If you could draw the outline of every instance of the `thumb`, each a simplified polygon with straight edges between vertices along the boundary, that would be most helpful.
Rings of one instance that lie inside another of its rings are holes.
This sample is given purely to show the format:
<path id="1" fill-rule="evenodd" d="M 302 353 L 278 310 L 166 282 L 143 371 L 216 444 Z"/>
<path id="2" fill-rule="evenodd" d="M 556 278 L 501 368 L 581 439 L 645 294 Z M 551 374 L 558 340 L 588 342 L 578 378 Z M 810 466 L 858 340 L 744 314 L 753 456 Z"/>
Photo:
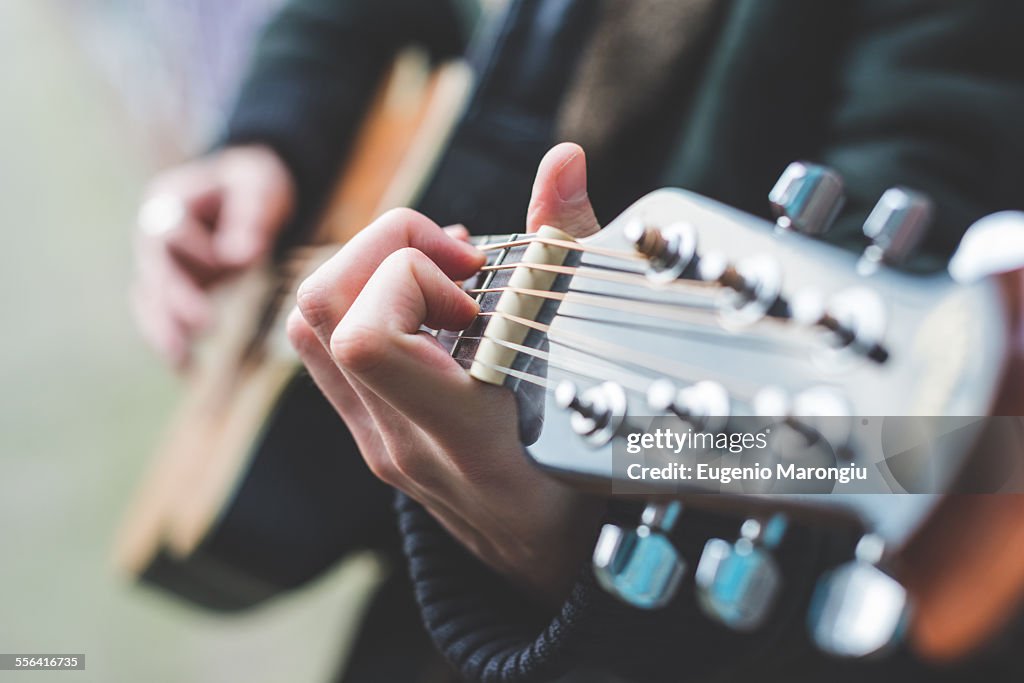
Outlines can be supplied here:
<path id="1" fill-rule="evenodd" d="M 598 231 L 600 227 L 588 197 L 586 159 L 583 149 L 574 143 L 562 143 L 549 150 L 540 163 L 533 187 L 527 218 L 527 232 L 536 232 L 542 225 L 550 225 L 577 237 L 585 237 Z"/>

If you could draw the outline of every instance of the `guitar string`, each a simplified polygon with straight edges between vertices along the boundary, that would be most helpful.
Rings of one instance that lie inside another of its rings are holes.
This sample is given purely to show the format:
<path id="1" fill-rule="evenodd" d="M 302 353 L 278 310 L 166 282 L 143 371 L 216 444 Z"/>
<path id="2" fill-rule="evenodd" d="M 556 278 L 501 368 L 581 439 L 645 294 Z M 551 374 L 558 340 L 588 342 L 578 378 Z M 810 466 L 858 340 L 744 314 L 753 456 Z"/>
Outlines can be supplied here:
<path id="1" fill-rule="evenodd" d="M 624 297 L 571 289 L 565 293 L 505 286 L 466 290 L 467 294 L 496 294 L 507 292 L 546 299 L 633 313 L 691 326 L 689 331 L 670 328 L 659 331 L 665 334 L 684 334 L 705 336 L 709 343 L 729 344 L 735 346 L 745 346 L 752 350 L 773 353 L 783 352 L 798 354 L 807 352 L 807 344 L 789 337 L 781 338 L 777 335 L 763 334 L 764 327 L 759 331 L 743 331 L 742 335 L 707 324 L 706 316 L 718 314 L 719 308 L 711 304 L 688 304 L 688 308 L 669 308 L 670 304 L 637 297 Z M 625 322 L 607 318 L 565 314 L 559 311 L 554 316 L 578 319 L 601 325 L 638 327 L 635 321 Z M 771 324 L 778 330 L 783 323 L 780 318 L 768 317 L 765 322 Z"/>
<path id="2" fill-rule="evenodd" d="M 693 382 L 695 377 L 708 380 L 708 369 L 687 365 L 671 359 L 656 356 L 601 340 L 564 330 L 554 330 L 558 337 L 553 335 L 549 325 L 499 311 L 480 312 L 480 317 L 500 317 L 514 323 L 544 333 L 550 342 L 611 363 L 620 365 L 626 363 L 638 366 L 662 375 L 668 375 L 682 382 Z M 735 393 L 751 396 L 757 391 L 757 387 L 751 384 L 744 386 L 731 377 L 728 382 L 731 387 L 735 387 Z M 582 348 L 573 345 L 578 343 Z M 602 349 L 601 353 L 595 352 Z"/>
<path id="3" fill-rule="evenodd" d="M 601 280 L 651 289 L 663 290 L 677 290 L 689 292 L 706 292 L 710 290 L 722 290 L 722 286 L 716 282 L 708 282 L 696 280 L 675 280 L 660 285 L 654 286 L 647 277 L 639 273 L 626 272 L 595 267 L 591 265 L 577 266 L 572 266 L 519 262 L 482 266 L 480 272 L 490 272 L 513 269 L 520 267 L 563 275 L 569 275 L 585 279 Z"/>
<path id="4" fill-rule="evenodd" d="M 476 294 L 510 292 L 517 294 L 569 303 L 574 303 L 601 308 L 645 315 L 684 322 L 703 322 L 705 316 L 717 314 L 717 309 L 705 302 L 690 304 L 688 308 L 674 308 L 670 305 L 634 298 L 626 298 L 584 293 L 576 291 L 558 292 L 508 286 L 466 290 L 468 294 Z"/>
<path id="5" fill-rule="evenodd" d="M 499 293 L 510 291 L 542 298 L 612 309 L 630 313 L 639 311 L 657 318 L 663 318 L 707 327 L 706 315 L 716 313 L 717 309 L 710 301 L 689 302 L 685 304 L 653 302 L 635 297 L 604 296 L 576 291 L 564 293 L 505 286 L 471 289 L 470 294 Z M 604 270 L 586 266 L 571 266 L 517 262 L 486 266 L 480 270 L 486 272 L 512 269 L 519 266 L 581 278 L 609 281 L 652 289 L 652 282 L 641 273 Z M 666 365 L 682 369 L 685 375 L 691 374 L 684 365 L 642 354 L 624 352 L 613 345 L 605 346 L 605 355 L 593 352 L 592 347 L 603 345 L 595 340 L 583 340 L 585 350 L 575 349 L 620 366 L 631 358 L 633 364 L 650 370 L 661 371 Z M 589 249 L 577 243 L 545 238 L 525 238 L 506 242 L 504 248 L 526 245 L 536 241 L 564 248 L 627 260 L 641 261 L 645 258 L 637 254 L 599 248 Z M 661 285 L 662 289 L 670 288 L 690 292 L 699 291 L 704 296 L 709 289 L 721 290 L 721 284 L 711 282 L 675 280 Z M 531 325 L 524 319 L 516 317 L 513 321 L 543 332 L 551 342 L 572 349 L 572 345 L 552 335 L 550 328 Z M 484 245 L 494 251 L 503 248 L 501 244 Z M 724 339 L 736 340 L 736 335 L 720 335 Z M 693 381 L 689 376 L 683 381 Z"/>
<path id="6" fill-rule="evenodd" d="M 705 324 L 698 314 L 713 314 L 717 310 L 706 302 L 682 304 L 653 302 L 635 297 L 626 297 L 578 292 L 561 293 L 510 287 L 469 290 L 470 294 L 509 291 L 526 295 L 596 306 L 626 312 L 639 312 L 656 317 L 662 317 L 688 323 Z M 644 275 L 632 271 L 588 266 L 562 266 L 518 262 L 510 264 L 488 265 L 481 268 L 482 272 L 510 269 L 520 266 L 583 278 L 595 279 L 652 288 L 652 284 Z M 534 237 L 477 246 L 483 251 L 495 251 L 538 242 L 551 246 L 631 261 L 645 261 L 644 257 L 639 254 L 584 245 L 572 241 Z M 625 361 L 652 370 L 661 370 L 667 364 L 681 370 L 687 366 L 664 359 L 659 359 L 611 344 L 606 344 L 610 358 L 589 350 L 575 349 L 612 363 L 622 365 L 613 356 L 622 355 L 634 359 Z M 720 289 L 720 284 L 700 281 L 675 281 L 663 284 L 661 288 L 673 288 L 705 292 L 711 288 Z M 573 349 L 573 345 L 551 336 L 547 326 L 533 328 L 544 332 L 553 343 Z M 558 331 L 563 335 L 580 339 L 577 343 L 595 345 L 595 340 L 588 340 L 584 336 Z M 505 315 L 511 322 L 532 327 L 526 319 Z M 291 270 L 300 266 L 300 259 L 290 259 L 284 269 Z M 310 257 L 318 250 L 309 249 L 305 257 Z M 735 339 L 734 335 L 722 335 L 728 339 Z M 482 312 L 481 317 L 494 314 Z M 564 371 L 575 372 L 565 366 Z"/>
<path id="7" fill-rule="evenodd" d="M 568 362 L 568 359 L 552 359 L 551 353 L 527 346 L 493 338 L 483 337 L 501 346 L 545 361 L 549 367 L 592 380 L 603 381 L 610 379 L 607 375 L 601 375 L 590 370 L 584 369 L 582 365 Z M 620 382 L 625 388 L 645 396 L 649 381 L 645 382 L 639 377 L 622 378 Z M 544 379 L 538 375 L 530 375 L 536 379 Z M 479 361 L 485 365 L 490 365 L 485 362 Z"/>
<path id="8" fill-rule="evenodd" d="M 550 381 L 543 377 L 506 367 L 493 364 L 481 360 L 459 359 L 455 359 L 460 365 L 464 365 L 467 370 L 475 363 L 487 368 L 501 373 L 505 375 L 520 379 L 541 387 L 545 389 L 547 394 L 553 392 Z"/>
<path id="9" fill-rule="evenodd" d="M 500 293 L 504 291 L 545 298 L 550 294 L 558 295 L 560 301 L 575 301 L 601 307 L 617 304 L 641 304 L 651 307 L 651 310 L 657 310 L 672 314 L 683 312 L 696 312 L 716 313 L 719 309 L 710 297 L 695 297 L 684 302 L 674 301 L 665 301 L 639 296 L 623 295 L 593 290 L 588 290 L 572 287 L 568 288 L 567 292 L 556 292 L 549 290 L 540 290 L 503 285 L 495 287 L 477 288 L 466 290 L 468 294 Z"/>
<path id="10" fill-rule="evenodd" d="M 644 262 L 648 259 L 637 253 L 588 245 L 572 241 L 541 237 L 527 237 L 508 242 L 496 244 L 488 244 L 476 247 L 482 251 L 489 251 L 501 249 L 506 249 L 538 243 L 570 250 L 628 260 Z"/>
<path id="11" fill-rule="evenodd" d="M 797 343 L 789 338 L 781 338 L 747 330 L 742 337 L 725 330 L 701 324 L 685 330 L 662 327 L 656 324 L 642 323 L 635 320 L 624 321 L 584 315 L 564 313 L 560 311 L 555 313 L 555 317 L 600 325 L 627 328 L 633 330 L 641 328 L 665 335 L 676 335 L 685 334 L 689 341 L 702 341 L 709 344 L 728 345 L 745 348 L 750 351 L 777 355 L 782 353 L 799 357 L 805 356 L 811 349 L 810 343 Z"/>
<path id="12" fill-rule="evenodd" d="M 456 359 L 459 364 L 465 365 L 467 370 L 474 364 L 478 364 L 490 370 L 496 371 L 507 376 L 522 380 L 545 389 L 546 394 L 554 394 L 555 390 L 552 381 L 545 377 L 508 367 L 495 364 L 480 360 Z M 559 367 L 558 369 L 602 382 L 608 378 L 588 375 L 564 368 Z M 643 396 L 647 394 L 641 387 L 622 384 L 624 389 L 637 393 Z"/>

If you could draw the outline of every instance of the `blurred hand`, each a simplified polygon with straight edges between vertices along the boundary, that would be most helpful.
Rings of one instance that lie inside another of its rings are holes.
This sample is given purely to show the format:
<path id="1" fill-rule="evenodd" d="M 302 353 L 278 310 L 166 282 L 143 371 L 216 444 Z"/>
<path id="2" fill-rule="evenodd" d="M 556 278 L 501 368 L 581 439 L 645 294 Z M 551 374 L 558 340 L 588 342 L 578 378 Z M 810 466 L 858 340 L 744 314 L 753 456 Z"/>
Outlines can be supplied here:
<path id="1" fill-rule="evenodd" d="M 136 276 L 131 295 L 135 319 L 148 343 L 178 369 L 186 366 L 192 342 L 212 321 L 213 311 L 208 290 L 224 278 L 253 265 L 266 256 L 293 207 L 295 190 L 290 173 L 280 158 L 268 147 L 254 145 L 230 148 L 161 173 L 150 183 L 139 211 L 136 245 Z"/>
<path id="2" fill-rule="evenodd" d="M 301 285 L 297 309 L 289 319 L 289 336 L 318 385 L 349 426 L 369 467 L 378 477 L 419 501 L 472 553 L 534 595 L 553 602 L 562 599 L 593 544 L 603 504 L 570 489 L 531 466 L 521 453 L 514 397 L 507 390 L 472 379 L 430 335 L 419 333 L 420 325 L 453 330 L 466 328 L 478 311 L 477 304 L 454 283 L 475 273 L 485 261 L 483 253 L 461 240 L 456 228 L 447 232 L 415 211 L 401 209 L 387 213 L 359 234 Z M 599 229 L 587 196 L 585 160 L 581 148 L 565 143 L 553 149 L 541 163 L 530 206 L 528 229 L 534 231 L 546 222 L 580 237 Z"/>

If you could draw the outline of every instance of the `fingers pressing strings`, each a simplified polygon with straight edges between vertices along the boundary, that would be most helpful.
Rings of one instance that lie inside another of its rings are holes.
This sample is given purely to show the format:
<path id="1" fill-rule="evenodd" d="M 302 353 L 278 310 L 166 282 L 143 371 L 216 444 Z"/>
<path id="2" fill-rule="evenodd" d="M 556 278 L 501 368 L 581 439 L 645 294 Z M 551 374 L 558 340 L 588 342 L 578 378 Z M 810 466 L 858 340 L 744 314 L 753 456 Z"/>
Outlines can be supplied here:
<path id="1" fill-rule="evenodd" d="M 386 213 L 350 241 L 300 286 L 297 299 L 302 314 L 325 346 L 329 345 L 331 336 L 362 289 L 385 259 L 400 249 L 411 248 L 418 250 L 434 262 L 447 278 L 458 280 L 470 277 L 484 264 L 485 256 L 472 245 L 450 236 L 432 221 L 412 210 L 398 209 Z"/>
<path id="2" fill-rule="evenodd" d="M 425 423 L 450 420 L 453 407 L 457 415 L 460 402 L 472 403 L 471 381 L 452 358 L 434 339 L 418 333 L 423 325 L 438 329 L 458 330 L 467 327 L 479 311 L 476 302 L 464 292 L 428 257 L 417 249 L 405 248 L 386 258 L 359 293 L 333 334 L 328 346 L 335 361 L 343 370 L 353 375 L 400 412 Z M 437 400 L 439 394 L 448 397 L 442 407 Z"/>

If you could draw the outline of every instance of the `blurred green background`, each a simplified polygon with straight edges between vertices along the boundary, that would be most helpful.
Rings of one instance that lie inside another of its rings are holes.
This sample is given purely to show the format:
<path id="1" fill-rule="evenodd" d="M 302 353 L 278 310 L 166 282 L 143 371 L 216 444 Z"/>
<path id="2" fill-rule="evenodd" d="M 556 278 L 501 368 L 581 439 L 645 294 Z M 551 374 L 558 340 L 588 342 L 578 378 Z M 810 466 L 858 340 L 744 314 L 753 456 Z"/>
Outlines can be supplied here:
<path id="1" fill-rule="evenodd" d="M 313 587 L 240 617 L 213 617 L 119 578 L 111 570 L 109 556 L 115 529 L 175 398 L 177 383 L 141 345 L 126 308 L 135 203 L 146 179 L 155 169 L 194 149 L 208 135 L 225 103 L 223 82 L 233 81 L 244 58 L 245 40 L 271 2 L 233 3 L 251 9 L 246 27 L 234 27 L 232 54 L 219 46 L 207 70 L 222 81 L 206 83 L 205 95 L 188 75 L 208 58 L 190 48 L 198 38 L 166 20 L 213 7 L 230 13 L 232 3 L 141 0 L 3 0 L 0 4 L 0 202 L 4 243 L 0 251 L 0 308 L 4 315 L 0 382 L 0 653 L 86 653 L 85 672 L 0 672 L 0 681 L 323 681 L 334 671 L 353 606 L 374 567 L 365 557 L 347 565 Z M 163 26 L 160 37 L 146 34 L 151 26 Z"/>

